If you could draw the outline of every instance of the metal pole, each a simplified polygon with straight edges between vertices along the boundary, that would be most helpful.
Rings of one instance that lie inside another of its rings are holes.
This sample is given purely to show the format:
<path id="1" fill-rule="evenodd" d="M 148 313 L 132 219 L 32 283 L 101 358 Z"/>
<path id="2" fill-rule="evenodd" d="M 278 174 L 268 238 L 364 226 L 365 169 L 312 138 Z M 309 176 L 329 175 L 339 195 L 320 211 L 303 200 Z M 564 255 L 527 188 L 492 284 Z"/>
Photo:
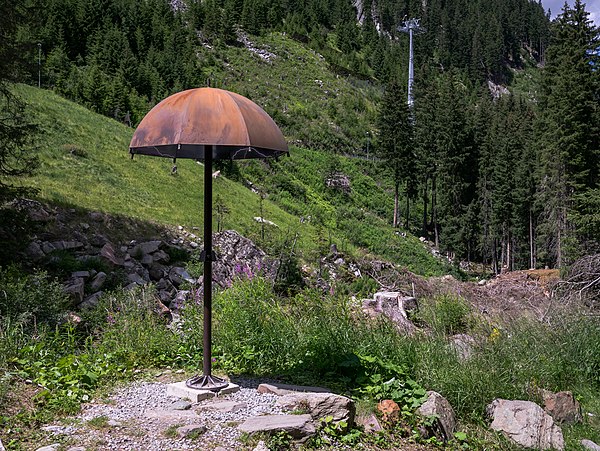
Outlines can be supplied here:
<path id="1" fill-rule="evenodd" d="M 40 43 L 36 44 L 38 45 L 38 88 L 41 88 L 41 48 L 42 44 Z"/>
<path id="2" fill-rule="evenodd" d="M 217 392 L 228 386 L 228 381 L 212 375 L 211 367 L 212 363 L 211 347 L 212 339 L 212 263 L 214 256 L 212 246 L 212 169 L 213 153 L 216 149 L 216 145 L 206 145 L 204 148 L 204 244 L 203 259 L 204 263 L 203 280 L 203 375 L 195 376 L 186 381 L 186 386 L 190 388 L 201 390 L 208 390 Z"/>
<path id="3" fill-rule="evenodd" d="M 204 254 L 205 252 L 203 283 L 204 305 L 203 316 L 204 320 L 203 339 L 203 372 L 204 376 L 211 376 L 211 352 L 212 330 L 212 159 L 214 146 L 205 146 L 204 173 Z"/>
<path id="4" fill-rule="evenodd" d="M 412 107 L 414 103 L 413 95 L 412 94 L 412 90 L 414 79 L 414 73 L 413 50 L 413 28 L 414 27 L 410 26 L 409 31 L 409 63 L 408 86 L 408 103 L 409 107 Z"/>

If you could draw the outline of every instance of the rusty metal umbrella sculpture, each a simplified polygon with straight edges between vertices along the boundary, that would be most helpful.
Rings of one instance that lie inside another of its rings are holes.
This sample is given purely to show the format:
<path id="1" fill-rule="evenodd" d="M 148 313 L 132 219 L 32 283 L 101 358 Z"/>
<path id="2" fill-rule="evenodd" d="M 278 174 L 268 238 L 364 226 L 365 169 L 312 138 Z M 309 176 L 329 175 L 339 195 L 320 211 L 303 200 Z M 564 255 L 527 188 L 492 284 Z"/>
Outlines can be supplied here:
<path id="1" fill-rule="evenodd" d="M 277 157 L 289 153 L 287 144 L 281 132 L 269 115 L 257 105 L 243 96 L 224 90 L 213 88 L 198 88 L 177 93 L 165 99 L 153 108 L 141 121 L 134 134 L 130 144 L 131 157 L 138 154 L 171 158 L 175 164 L 177 158 L 204 160 L 204 250 L 202 256 L 204 263 L 203 288 L 204 293 L 203 368 L 203 374 L 186 381 L 187 387 L 217 391 L 227 386 L 227 381 L 211 375 L 212 305 L 212 262 L 215 258 L 212 249 L 212 160 L 228 160 Z"/>

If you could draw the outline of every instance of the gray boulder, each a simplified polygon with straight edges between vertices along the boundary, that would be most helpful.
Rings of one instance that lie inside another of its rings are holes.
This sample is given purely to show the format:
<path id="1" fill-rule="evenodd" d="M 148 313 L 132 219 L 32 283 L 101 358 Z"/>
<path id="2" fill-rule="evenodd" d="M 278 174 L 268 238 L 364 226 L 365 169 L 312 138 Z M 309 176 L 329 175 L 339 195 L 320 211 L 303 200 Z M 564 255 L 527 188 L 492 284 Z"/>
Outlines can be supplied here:
<path id="1" fill-rule="evenodd" d="M 172 284 L 176 287 L 180 286 L 184 281 L 191 283 L 195 283 L 196 281 L 184 268 L 180 267 L 173 267 L 169 272 L 168 277 Z"/>
<path id="2" fill-rule="evenodd" d="M 95 308 L 98 304 L 100 299 L 104 292 L 100 291 L 99 291 L 87 297 L 82 303 L 78 305 L 78 308 L 82 310 L 87 310 Z"/>
<path id="3" fill-rule="evenodd" d="M 592 451 L 600 451 L 600 446 L 589 440 L 585 439 L 580 442 L 584 449 Z"/>
<path id="4" fill-rule="evenodd" d="M 107 278 L 107 274 L 103 272 L 99 272 L 92 280 L 90 284 L 90 287 L 91 291 L 95 292 L 100 290 L 104 284 Z"/>
<path id="5" fill-rule="evenodd" d="M 418 408 L 417 413 L 424 417 L 436 416 L 436 419 L 431 429 L 431 433 L 440 439 L 446 441 L 450 440 L 453 438 L 456 426 L 456 419 L 454 411 L 449 402 L 441 395 L 434 391 L 427 391 L 428 399 Z"/>
<path id="6" fill-rule="evenodd" d="M 35 261 L 38 261 L 44 258 L 45 254 L 41 247 L 39 243 L 35 241 L 32 241 L 28 246 L 25 251 L 25 254 L 31 259 Z"/>
<path id="7" fill-rule="evenodd" d="M 192 425 L 187 425 L 177 428 L 177 433 L 180 438 L 185 438 L 197 436 L 203 434 L 207 431 L 207 427 L 203 425 L 191 424 Z"/>
<path id="8" fill-rule="evenodd" d="M 64 292 L 70 296 L 75 304 L 78 304 L 82 302 L 84 298 L 84 292 L 85 282 L 83 278 L 76 277 L 70 280 L 67 285 L 63 288 Z"/>
<path id="9" fill-rule="evenodd" d="M 249 418 L 237 428 L 241 431 L 251 435 L 257 433 L 274 434 L 281 431 L 285 432 L 295 439 L 305 439 L 315 434 L 316 430 L 311 416 L 307 415 L 263 415 Z"/>
<path id="10" fill-rule="evenodd" d="M 491 425 L 491 429 L 502 432 L 512 441 L 524 447 L 542 450 L 551 449 L 564 450 L 564 441 L 561 429 L 554 421 L 551 416 L 545 413 L 542 408 L 533 402 L 525 401 L 512 401 L 500 399 L 496 399 L 487 407 L 487 411 L 493 420 Z"/>
<path id="11" fill-rule="evenodd" d="M 472 356 L 474 351 L 474 347 L 476 343 L 474 338 L 472 336 L 465 334 L 456 334 L 449 338 L 450 342 L 450 346 L 456 353 L 460 361 L 464 361 L 469 360 Z"/>
<path id="12" fill-rule="evenodd" d="M 355 403 L 352 399 L 339 395 L 331 393 L 291 393 L 282 396 L 277 400 L 277 404 L 288 410 L 297 410 L 295 409 L 305 410 L 315 420 L 319 420 L 331 416 L 334 423 L 338 423 L 342 421 L 346 422 L 348 427 L 352 427 L 356 411 Z"/>
<path id="13" fill-rule="evenodd" d="M 155 241 L 150 241 L 142 243 L 135 245 L 130 254 L 136 258 L 141 258 L 145 255 L 151 254 L 159 250 L 160 246 L 161 246 L 162 242 L 158 240 L 153 240 Z"/>
<path id="14" fill-rule="evenodd" d="M 121 258 L 117 257 L 115 250 L 111 243 L 107 243 L 100 249 L 100 256 L 113 265 L 118 266 L 123 266 L 124 262 Z"/>

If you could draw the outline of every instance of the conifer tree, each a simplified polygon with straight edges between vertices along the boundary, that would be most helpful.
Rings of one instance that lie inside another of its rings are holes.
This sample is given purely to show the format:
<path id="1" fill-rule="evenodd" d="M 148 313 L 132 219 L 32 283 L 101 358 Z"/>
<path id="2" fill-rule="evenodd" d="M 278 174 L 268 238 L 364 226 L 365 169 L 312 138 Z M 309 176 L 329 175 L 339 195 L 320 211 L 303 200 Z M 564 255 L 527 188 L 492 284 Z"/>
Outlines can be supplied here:
<path id="1" fill-rule="evenodd" d="M 378 118 L 379 138 L 378 136 L 377 154 L 384 162 L 385 166 L 392 174 L 394 185 L 394 201 L 393 228 L 399 227 L 399 191 L 401 183 L 405 183 L 407 195 L 413 193 L 415 188 L 413 180 L 415 159 L 413 152 L 413 132 L 409 109 L 406 102 L 405 93 L 397 82 L 391 82 L 387 87 L 380 108 Z"/>
<path id="2" fill-rule="evenodd" d="M 594 70 L 591 52 L 597 44 L 597 31 L 591 23 L 584 5 L 580 0 L 576 0 L 573 9 L 566 4 L 552 27 L 553 37 L 552 43 L 547 52 L 547 63 L 543 76 L 542 95 L 540 103 L 540 119 L 537 124 L 539 137 L 539 153 L 541 165 L 540 181 L 537 198 L 542 211 L 538 229 L 541 242 L 542 257 L 545 263 L 561 267 L 569 263 L 578 253 L 578 244 L 572 217 L 578 211 L 573 199 L 588 190 L 597 189 L 599 167 L 598 92 L 597 75 Z"/>

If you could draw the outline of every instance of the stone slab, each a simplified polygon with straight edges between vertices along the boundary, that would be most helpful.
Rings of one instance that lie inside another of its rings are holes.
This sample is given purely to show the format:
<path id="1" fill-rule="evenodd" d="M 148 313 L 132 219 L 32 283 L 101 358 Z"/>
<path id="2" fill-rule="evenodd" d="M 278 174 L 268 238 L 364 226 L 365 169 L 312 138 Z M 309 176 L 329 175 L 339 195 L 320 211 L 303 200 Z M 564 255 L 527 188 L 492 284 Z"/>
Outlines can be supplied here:
<path id="1" fill-rule="evenodd" d="M 244 423 L 238 426 L 238 430 L 245 432 L 251 435 L 255 433 L 263 433 L 272 434 L 280 431 L 284 431 L 291 435 L 293 438 L 297 439 L 309 436 L 314 435 L 316 431 L 310 415 L 265 415 L 248 418 Z"/>
<path id="2" fill-rule="evenodd" d="M 188 399 L 192 402 L 195 403 L 199 402 L 203 400 L 213 398 L 217 394 L 208 390 L 199 390 L 190 388 L 186 386 L 186 381 L 182 381 L 177 383 L 167 384 L 167 396 L 174 396 L 183 399 Z"/>
<path id="3" fill-rule="evenodd" d="M 260 393 L 265 394 L 269 393 L 274 394 L 278 396 L 282 396 L 288 394 L 301 392 L 308 393 L 330 393 L 330 390 L 322 387 L 318 387 L 302 386 L 285 384 L 275 383 L 271 383 L 269 384 L 259 384 L 257 391 Z"/>
<path id="4" fill-rule="evenodd" d="M 217 393 L 207 390 L 201 390 L 190 388 L 186 386 L 186 381 L 176 382 L 178 383 L 167 384 L 167 395 L 177 397 L 183 399 L 189 399 L 191 402 L 196 403 L 204 400 L 213 398 L 216 396 L 231 394 L 239 391 L 240 389 L 239 385 L 231 383 Z"/>
<path id="5" fill-rule="evenodd" d="M 229 401 L 208 401 L 207 403 L 202 405 L 196 410 L 197 412 L 210 411 L 216 411 L 220 412 L 225 413 L 235 412 L 243 409 L 247 407 L 247 403 L 243 402 Z"/>

